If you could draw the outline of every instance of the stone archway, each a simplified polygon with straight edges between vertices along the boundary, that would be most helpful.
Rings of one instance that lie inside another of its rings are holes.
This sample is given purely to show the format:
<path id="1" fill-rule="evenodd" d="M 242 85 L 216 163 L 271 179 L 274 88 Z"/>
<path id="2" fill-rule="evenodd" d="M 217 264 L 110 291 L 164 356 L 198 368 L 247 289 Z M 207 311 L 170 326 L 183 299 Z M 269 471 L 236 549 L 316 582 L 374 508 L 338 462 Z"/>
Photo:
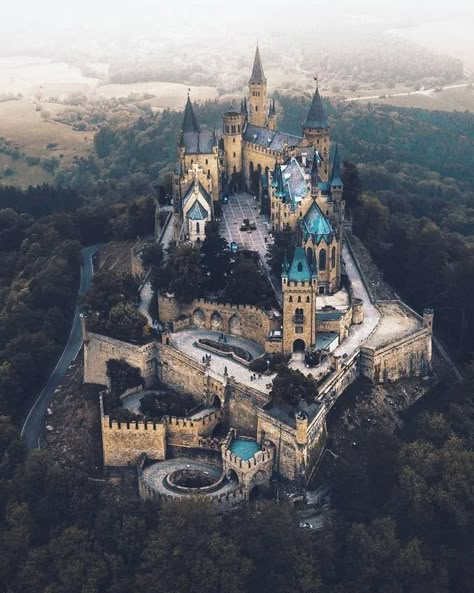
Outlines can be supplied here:
<path id="1" fill-rule="evenodd" d="M 229 320 L 229 334 L 235 335 L 239 336 L 242 335 L 242 332 L 240 319 L 238 315 L 233 315 Z"/>
<path id="2" fill-rule="evenodd" d="M 293 344 L 293 352 L 299 352 L 297 353 L 305 352 L 306 348 L 305 343 L 305 341 L 301 339 L 296 339 Z"/>
<path id="3" fill-rule="evenodd" d="M 205 327 L 205 316 L 204 312 L 200 309 L 198 307 L 193 313 L 193 324 L 198 327 Z"/>
<path id="4" fill-rule="evenodd" d="M 219 410 L 222 406 L 222 403 L 220 398 L 218 395 L 214 395 L 211 402 L 211 406 L 215 408 L 219 408 Z"/>
<path id="5" fill-rule="evenodd" d="M 223 319 L 219 312 L 215 311 L 214 311 L 211 316 L 210 323 L 211 321 L 211 329 L 215 331 L 222 331 L 224 326 Z"/>

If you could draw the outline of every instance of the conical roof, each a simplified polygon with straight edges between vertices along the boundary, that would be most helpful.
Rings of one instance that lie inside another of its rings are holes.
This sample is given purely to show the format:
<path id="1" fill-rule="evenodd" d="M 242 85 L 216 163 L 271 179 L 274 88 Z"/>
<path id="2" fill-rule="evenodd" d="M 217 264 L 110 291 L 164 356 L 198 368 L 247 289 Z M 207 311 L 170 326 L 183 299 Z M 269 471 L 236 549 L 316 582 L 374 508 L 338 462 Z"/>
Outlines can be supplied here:
<path id="1" fill-rule="evenodd" d="M 341 175 L 340 166 L 340 162 L 338 149 L 338 145 L 336 143 L 335 154 L 334 152 L 332 167 L 330 181 L 332 187 L 343 186 L 343 183 Z"/>
<path id="2" fill-rule="evenodd" d="M 188 97 L 185 108 L 183 121 L 182 128 L 182 132 L 185 133 L 193 132 L 198 133 L 200 132 L 200 128 L 189 96 Z"/>
<path id="3" fill-rule="evenodd" d="M 310 129 L 322 129 L 329 128 L 329 124 L 323 107 L 321 98 L 318 87 L 316 88 L 310 108 L 306 120 L 303 124 L 303 128 Z"/>
<path id="4" fill-rule="evenodd" d="M 264 74 L 263 67 L 260 54 L 259 46 L 257 45 L 251 77 L 248 83 L 266 83 L 266 79 Z"/>
<path id="5" fill-rule="evenodd" d="M 293 260 L 288 272 L 288 280 L 298 282 L 303 282 L 311 280 L 316 274 L 314 269 L 312 270 L 310 266 L 306 257 L 305 250 L 303 247 L 296 247 L 294 254 Z"/>

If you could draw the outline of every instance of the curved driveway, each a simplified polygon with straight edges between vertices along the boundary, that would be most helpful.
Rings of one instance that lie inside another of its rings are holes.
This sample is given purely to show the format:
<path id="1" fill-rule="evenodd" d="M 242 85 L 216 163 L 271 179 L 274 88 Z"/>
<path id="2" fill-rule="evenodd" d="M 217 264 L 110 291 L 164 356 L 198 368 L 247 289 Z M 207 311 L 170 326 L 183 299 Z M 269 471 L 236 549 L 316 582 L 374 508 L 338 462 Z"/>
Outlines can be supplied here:
<path id="1" fill-rule="evenodd" d="M 21 434 L 28 449 L 40 448 L 39 439 L 42 430 L 47 409 L 68 367 L 77 356 L 82 346 L 82 336 L 79 312 L 79 306 L 80 302 L 87 292 L 90 286 L 93 275 L 93 265 L 92 258 L 100 246 L 95 245 L 81 250 L 83 261 L 81 268 L 81 277 L 73 322 L 68 341 L 62 354 L 41 392 L 32 407 L 23 425 Z"/>

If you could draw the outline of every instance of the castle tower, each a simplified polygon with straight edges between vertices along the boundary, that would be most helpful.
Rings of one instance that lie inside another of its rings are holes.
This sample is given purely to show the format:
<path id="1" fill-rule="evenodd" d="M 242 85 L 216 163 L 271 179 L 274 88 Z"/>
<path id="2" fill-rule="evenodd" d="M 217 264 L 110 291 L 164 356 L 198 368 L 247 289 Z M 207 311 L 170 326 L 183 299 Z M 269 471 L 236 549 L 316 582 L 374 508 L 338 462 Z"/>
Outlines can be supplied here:
<path id="1" fill-rule="evenodd" d="M 316 77 L 316 89 L 313 98 L 306 120 L 302 123 L 303 136 L 314 149 L 320 154 L 322 161 L 319 171 L 320 176 L 323 181 L 328 181 L 329 166 L 330 136 L 330 128 L 322 103 Z"/>
<path id="2" fill-rule="evenodd" d="M 245 122 L 244 105 L 242 104 L 240 113 L 232 109 L 223 114 L 223 134 L 225 161 L 225 173 L 230 186 L 234 175 L 235 182 L 235 175 L 242 172 L 242 157 L 243 129 Z"/>
<path id="3" fill-rule="evenodd" d="M 265 127 L 267 123 L 267 82 L 264 73 L 259 48 L 257 45 L 251 77 L 249 81 L 249 123 L 261 127 Z"/>
<path id="4" fill-rule="evenodd" d="M 297 246 L 291 265 L 289 265 L 286 256 L 282 268 L 283 316 L 283 351 L 284 355 L 290 355 L 294 352 L 303 352 L 314 347 L 316 343 L 316 309 L 317 287 L 317 273 L 315 268 L 309 265 L 304 248 Z"/>
<path id="5" fill-rule="evenodd" d="M 343 236 L 341 232 L 345 216 L 345 203 L 342 199 L 343 189 L 343 183 L 341 175 L 339 153 L 337 143 L 336 145 L 332 163 L 330 178 L 329 180 L 330 184 L 331 196 L 334 203 L 333 210 L 333 216 L 334 222 L 338 230 L 339 237 Z"/>
<path id="6" fill-rule="evenodd" d="M 276 117 L 276 110 L 275 101 L 274 99 L 270 101 L 270 103 L 268 115 L 268 128 L 273 131 L 277 130 L 276 129 L 277 122 Z"/>

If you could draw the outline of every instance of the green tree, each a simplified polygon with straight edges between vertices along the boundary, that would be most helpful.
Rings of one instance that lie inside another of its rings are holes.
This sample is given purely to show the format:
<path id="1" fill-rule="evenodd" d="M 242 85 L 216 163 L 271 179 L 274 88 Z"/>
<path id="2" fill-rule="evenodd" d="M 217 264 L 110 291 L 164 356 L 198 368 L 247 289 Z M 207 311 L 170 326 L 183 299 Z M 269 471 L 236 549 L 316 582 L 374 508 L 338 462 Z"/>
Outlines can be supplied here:
<path id="1" fill-rule="evenodd" d="M 110 311 L 106 324 L 106 329 L 111 336 L 121 340 L 130 341 L 139 341 L 143 339 L 145 335 L 145 329 L 147 326 L 147 318 L 132 305 L 128 303 L 117 303 Z"/>
<path id="2" fill-rule="evenodd" d="M 287 224 L 282 231 L 274 231 L 273 238 L 273 242 L 267 246 L 267 251 L 266 258 L 272 272 L 277 279 L 280 279 L 282 271 L 282 267 L 285 255 L 290 263 L 293 257 L 294 251 L 297 244 L 297 240 L 296 233 Z"/>
<path id="3" fill-rule="evenodd" d="M 180 302 L 187 303 L 201 296 L 205 283 L 205 276 L 201 264 L 201 254 L 199 248 L 187 245 L 182 245 L 170 251 L 167 263 L 167 269 L 169 277 L 169 290 L 174 293 L 176 299 Z"/>

